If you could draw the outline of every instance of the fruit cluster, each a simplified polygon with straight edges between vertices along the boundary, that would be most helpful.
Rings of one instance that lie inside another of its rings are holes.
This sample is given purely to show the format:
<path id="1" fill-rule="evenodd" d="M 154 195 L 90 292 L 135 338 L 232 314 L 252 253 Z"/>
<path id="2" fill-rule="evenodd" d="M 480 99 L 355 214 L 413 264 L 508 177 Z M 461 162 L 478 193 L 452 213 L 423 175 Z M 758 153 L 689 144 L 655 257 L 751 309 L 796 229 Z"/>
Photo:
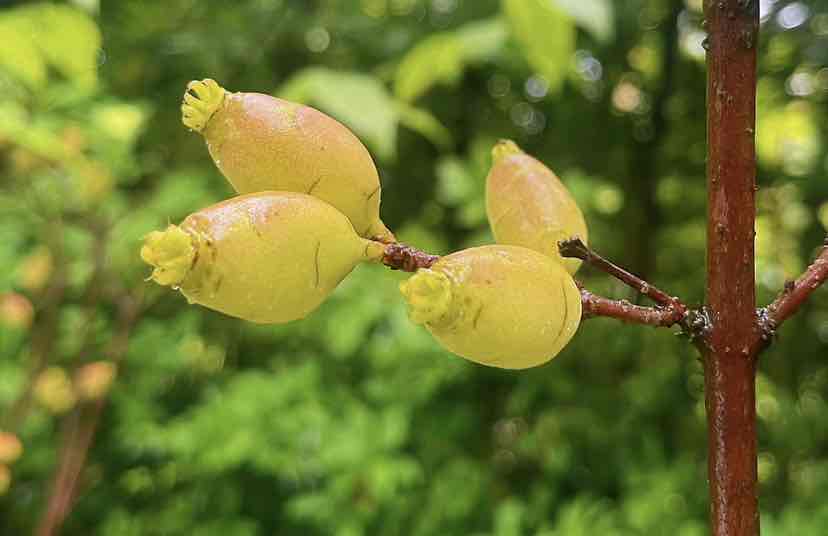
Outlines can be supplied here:
<path id="1" fill-rule="evenodd" d="M 381 188 L 377 170 L 366 148 L 345 126 L 315 109 L 258 93 L 229 93 L 210 79 L 188 83 L 182 106 L 183 124 L 203 135 L 214 162 L 240 195 L 193 213 L 181 223 L 148 234 L 141 250 L 141 258 L 153 267 L 152 280 L 180 291 L 189 301 L 255 323 L 282 323 L 303 318 L 317 308 L 359 262 L 382 262 L 403 248 L 379 218 Z M 581 296 L 572 277 L 580 262 L 561 258 L 556 243 L 575 236 L 586 242 L 587 231 L 583 216 L 569 192 L 552 171 L 509 141 L 501 141 L 493 149 L 493 166 L 487 178 L 487 213 L 497 244 L 467 249 L 430 261 L 399 287 L 409 306 L 411 320 L 424 325 L 445 348 L 467 359 L 490 366 L 517 369 L 540 365 L 558 354 L 576 332 L 581 316 Z"/>

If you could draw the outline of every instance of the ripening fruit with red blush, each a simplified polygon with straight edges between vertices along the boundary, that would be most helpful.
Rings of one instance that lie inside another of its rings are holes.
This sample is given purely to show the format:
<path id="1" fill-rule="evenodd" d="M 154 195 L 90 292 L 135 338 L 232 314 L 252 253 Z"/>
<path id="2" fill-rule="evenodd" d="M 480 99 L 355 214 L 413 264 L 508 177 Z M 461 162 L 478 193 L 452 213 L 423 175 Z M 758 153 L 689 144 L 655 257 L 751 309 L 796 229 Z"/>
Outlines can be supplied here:
<path id="1" fill-rule="evenodd" d="M 246 92 L 228 92 L 211 79 L 189 82 L 182 106 L 182 120 L 185 125 L 203 135 L 214 162 L 239 194 L 267 191 L 291 191 L 312 195 L 334 206 L 348 218 L 359 235 L 385 242 L 394 242 L 394 237 L 379 218 L 381 190 L 377 169 L 367 149 L 349 129 L 329 116 L 313 108 L 263 94 Z"/>
<path id="2" fill-rule="evenodd" d="M 16 435 L 9 432 L 0 431 L 0 464 L 9 465 L 17 461 L 23 453 L 23 446 L 20 440 Z"/>
<path id="3" fill-rule="evenodd" d="M 562 264 L 571 275 L 580 268 L 581 260 L 561 257 L 557 247 L 560 241 L 577 237 L 587 244 L 588 232 L 584 216 L 567 188 L 551 170 L 541 162 L 525 153 L 513 141 L 501 140 L 492 150 L 493 164 L 486 181 L 486 205 L 488 219 L 497 243 L 527 247 L 551 257 Z"/>

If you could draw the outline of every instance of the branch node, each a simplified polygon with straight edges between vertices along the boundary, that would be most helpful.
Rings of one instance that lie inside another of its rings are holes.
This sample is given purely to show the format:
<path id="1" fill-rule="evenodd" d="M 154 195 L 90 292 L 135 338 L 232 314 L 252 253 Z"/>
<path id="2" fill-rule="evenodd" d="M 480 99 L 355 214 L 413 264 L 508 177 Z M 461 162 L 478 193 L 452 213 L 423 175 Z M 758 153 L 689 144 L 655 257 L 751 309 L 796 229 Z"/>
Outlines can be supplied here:
<path id="1" fill-rule="evenodd" d="M 757 318 L 760 330 L 759 331 L 760 339 L 764 345 L 770 344 L 776 336 L 776 327 L 775 323 L 771 318 L 769 312 L 768 307 L 762 307 L 757 310 Z"/>
<path id="2" fill-rule="evenodd" d="M 687 311 L 686 315 L 682 324 L 683 332 L 689 337 L 690 341 L 705 340 L 712 329 L 712 320 L 709 311 L 705 306 L 700 308 Z"/>

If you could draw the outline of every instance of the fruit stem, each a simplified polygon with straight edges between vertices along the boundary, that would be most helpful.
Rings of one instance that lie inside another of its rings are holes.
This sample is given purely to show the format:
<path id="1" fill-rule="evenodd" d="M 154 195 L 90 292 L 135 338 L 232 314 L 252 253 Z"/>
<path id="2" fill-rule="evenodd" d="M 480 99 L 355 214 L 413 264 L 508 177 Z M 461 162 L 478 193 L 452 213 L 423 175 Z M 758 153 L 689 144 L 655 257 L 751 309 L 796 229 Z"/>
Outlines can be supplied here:
<path id="1" fill-rule="evenodd" d="M 408 272 L 414 272 L 421 268 L 430 268 L 439 258 L 439 256 L 429 254 L 414 247 L 399 243 L 386 244 L 381 262 L 393 270 L 400 270 Z"/>

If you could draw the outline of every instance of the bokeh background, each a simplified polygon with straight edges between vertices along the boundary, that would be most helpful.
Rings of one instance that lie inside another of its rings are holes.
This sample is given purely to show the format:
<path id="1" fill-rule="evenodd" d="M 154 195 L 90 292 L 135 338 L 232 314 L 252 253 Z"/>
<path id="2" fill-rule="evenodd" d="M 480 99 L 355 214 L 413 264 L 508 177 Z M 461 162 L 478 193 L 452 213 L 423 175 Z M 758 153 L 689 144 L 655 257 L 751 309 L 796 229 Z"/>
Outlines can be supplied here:
<path id="1" fill-rule="evenodd" d="M 368 146 L 381 172 L 384 219 L 404 241 L 438 254 L 492 241 L 484 211 L 484 182 L 494 141 L 510 137 L 553 168 L 571 189 L 587 217 L 593 247 L 695 305 L 702 302 L 705 258 L 705 54 L 701 0 L 118 0 L 57 3 L 0 2 L 0 422 L 0 534 L 26 534 L 64 522 L 64 535 L 473 535 L 477 536 L 706 535 L 705 432 L 701 366 L 690 344 L 673 333 L 600 319 L 585 322 L 573 342 L 549 365 L 519 373 L 481 367 L 449 354 L 409 320 L 396 287 L 404 275 L 375 266 L 358 267 L 325 305 L 305 321 L 282 326 L 256 326 L 187 304 L 182 296 L 151 284 L 137 254 L 142 235 L 233 193 L 208 156 L 203 140 L 180 125 L 179 101 L 188 80 L 210 76 L 230 89 L 271 93 L 314 105 L 349 125 Z M 759 193 L 757 279 L 763 304 L 806 265 L 828 228 L 828 1 L 761 0 L 758 125 Z M 820 535 L 828 524 L 828 293 L 819 292 L 763 356 L 758 379 L 762 525 L 767 535 Z M 594 291 L 621 298 L 635 298 L 601 274 L 583 268 L 579 276 Z"/>

